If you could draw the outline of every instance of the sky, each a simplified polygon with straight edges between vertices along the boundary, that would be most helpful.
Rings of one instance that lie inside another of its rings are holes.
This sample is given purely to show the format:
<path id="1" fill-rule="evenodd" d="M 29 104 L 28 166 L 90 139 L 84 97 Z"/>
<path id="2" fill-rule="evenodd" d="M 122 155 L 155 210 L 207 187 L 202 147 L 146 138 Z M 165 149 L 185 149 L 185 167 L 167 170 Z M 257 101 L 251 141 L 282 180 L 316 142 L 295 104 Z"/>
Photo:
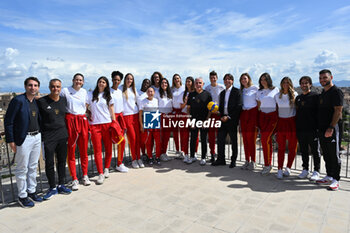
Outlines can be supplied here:
<path id="1" fill-rule="evenodd" d="M 244 72 L 248 72 L 256 85 L 261 74 L 265 72 L 270 73 L 275 86 L 279 86 L 280 80 L 285 76 L 289 76 L 297 87 L 299 78 L 304 75 L 312 77 L 314 83 L 318 83 L 318 71 L 325 68 L 332 71 L 335 80 L 350 80 L 350 1 L 299 0 L 289 1 L 284 0 L 266 1 L 231 0 L 227 1 L 162 0 L 146 1 L 136 0 L 100 1 L 82 0 L 32 0 L 28 1 L 12 0 L 1 0 L 0 5 L 0 92 L 23 92 L 23 82 L 26 77 L 35 76 L 41 80 L 41 92 L 48 92 L 48 81 L 53 78 L 60 78 L 65 86 L 70 86 L 74 74 L 78 72 L 85 75 L 85 89 L 95 88 L 97 79 L 101 76 L 109 77 L 113 70 L 134 74 L 138 88 L 144 78 L 149 78 L 154 71 L 159 71 L 170 80 L 175 73 L 179 73 L 184 81 L 187 76 L 202 77 L 209 85 L 209 72 L 215 70 L 218 74 L 220 83 L 225 73 L 232 73 L 235 78 L 234 86 L 239 86 L 239 76 Z"/>

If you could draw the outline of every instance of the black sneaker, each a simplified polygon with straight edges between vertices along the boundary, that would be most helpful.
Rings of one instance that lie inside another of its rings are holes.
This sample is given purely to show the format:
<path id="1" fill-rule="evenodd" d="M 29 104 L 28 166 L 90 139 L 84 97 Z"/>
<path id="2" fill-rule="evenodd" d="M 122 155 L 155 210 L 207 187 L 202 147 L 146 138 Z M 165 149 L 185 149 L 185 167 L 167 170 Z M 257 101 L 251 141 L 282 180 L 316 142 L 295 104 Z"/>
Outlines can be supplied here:
<path id="1" fill-rule="evenodd" d="M 153 158 L 149 158 L 148 163 L 149 165 L 153 165 L 154 163 L 154 159 Z"/>
<path id="2" fill-rule="evenodd" d="M 155 161 L 156 164 L 158 165 L 162 164 L 160 162 L 160 158 L 156 158 Z"/>
<path id="3" fill-rule="evenodd" d="M 38 202 L 42 202 L 43 200 L 43 198 L 39 196 L 34 192 L 35 193 L 28 193 L 28 198 L 29 198 L 33 201 Z"/>
<path id="4" fill-rule="evenodd" d="M 24 208 L 31 208 L 35 206 L 34 202 L 32 201 L 27 197 L 25 198 L 18 198 L 18 203 Z"/>

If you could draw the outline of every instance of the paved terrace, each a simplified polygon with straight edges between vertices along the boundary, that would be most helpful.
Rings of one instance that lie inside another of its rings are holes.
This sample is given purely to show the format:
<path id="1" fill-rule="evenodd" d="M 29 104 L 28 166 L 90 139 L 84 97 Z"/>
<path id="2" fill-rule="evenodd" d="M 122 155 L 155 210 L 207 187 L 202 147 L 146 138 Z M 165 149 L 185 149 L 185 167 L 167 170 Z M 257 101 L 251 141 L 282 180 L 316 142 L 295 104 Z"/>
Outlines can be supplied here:
<path id="1" fill-rule="evenodd" d="M 261 166 L 254 172 L 242 170 L 238 167 L 231 169 L 227 167 L 213 167 L 208 164 L 203 167 L 197 162 L 191 165 L 187 165 L 177 159 L 169 162 L 163 162 L 161 166 L 147 167 L 143 169 L 130 169 L 128 174 L 113 172 L 103 185 L 80 186 L 79 190 L 67 196 L 63 195 L 56 195 L 51 200 L 41 203 L 30 209 L 22 209 L 18 204 L 14 203 L 0 210 L 0 232 L 137 232 L 162 232 L 166 233 L 177 232 L 319 232 L 350 232 L 350 179 L 342 179 L 340 191 L 327 191 L 325 187 L 311 183 L 307 180 L 301 180 L 296 177 L 299 171 L 293 171 L 291 177 L 278 181 L 275 176 L 276 170 L 268 176 L 264 177 L 259 174 Z M 95 181 L 97 176 L 90 178 Z"/>

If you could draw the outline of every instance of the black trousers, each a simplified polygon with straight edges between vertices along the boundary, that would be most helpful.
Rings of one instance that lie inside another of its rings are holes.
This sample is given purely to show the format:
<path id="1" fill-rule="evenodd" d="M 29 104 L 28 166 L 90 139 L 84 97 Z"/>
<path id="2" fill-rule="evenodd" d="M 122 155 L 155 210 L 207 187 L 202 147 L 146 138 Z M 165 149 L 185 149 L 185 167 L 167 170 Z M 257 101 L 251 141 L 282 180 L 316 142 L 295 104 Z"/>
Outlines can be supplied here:
<path id="1" fill-rule="evenodd" d="M 231 159 L 231 163 L 235 164 L 236 162 L 238 152 L 237 137 L 237 124 L 235 124 L 230 120 L 226 122 L 222 122 L 222 124 L 218 131 L 218 138 L 217 142 L 218 148 L 218 158 L 216 158 L 220 161 L 225 161 L 225 143 L 227 135 L 228 134 L 231 140 L 232 152 Z"/>
<path id="2" fill-rule="evenodd" d="M 324 135 L 325 132 L 320 132 L 319 137 L 324 160 L 325 161 L 326 169 L 327 176 L 333 177 L 333 179 L 340 180 L 341 158 L 340 159 L 339 144 L 339 127 L 337 124 L 336 126 L 331 137 L 326 138 Z"/>
<path id="3" fill-rule="evenodd" d="M 302 157 L 303 164 L 302 165 L 303 169 L 308 170 L 309 170 L 309 147 L 311 148 L 311 152 L 313 156 L 314 166 L 314 171 L 320 172 L 320 157 L 321 157 L 319 148 L 320 148 L 318 136 L 316 132 L 306 131 L 307 132 L 303 131 L 304 132 L 297 132 L 297 136 Z"/>
<path id="4" fill-rule="evenodd" d="M 190 156 L 193 157 L 195 156 L 196 144 L 197 139 L 198 135 L 198 131 L 200 131 L 201 147 L 202 154 L 201 158 L 204 159 L 206 158 L 207 150 L 207 140 L 208 128 L 197 128 L 195 127 L 190 129 L 191 134 L 190 139 Z"/>
<path id="5" fill-rule="evenodd" d="M 56 186 L 55 176 L 54 163 L 54 155 L 56 152 L 56 158 L 57 160 L 56 167 L 58 175 L 58 184 L 60 185 L 65 184 L 65 176 L 67 152 L 67 140 L 65 137 L 65 139 L 49 141 L 45 141 L 44 144 L 45 164 L 45 168 L 46 176 L 47 176 L 50 187 L 51 188 L 55 188 Z"/>

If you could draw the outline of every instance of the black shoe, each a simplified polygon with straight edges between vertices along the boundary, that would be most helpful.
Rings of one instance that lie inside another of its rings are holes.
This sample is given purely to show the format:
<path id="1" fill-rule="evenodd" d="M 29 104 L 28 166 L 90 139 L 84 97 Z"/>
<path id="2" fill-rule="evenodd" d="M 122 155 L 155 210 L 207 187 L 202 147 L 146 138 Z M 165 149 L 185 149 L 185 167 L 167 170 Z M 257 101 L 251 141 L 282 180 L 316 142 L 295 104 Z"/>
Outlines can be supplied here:
<path id="1" fill-rule="evenodd" d="M 148 163 L 149 165 L 153 165 L 154 163 L 154 159 L 153 158 L 149 158 Z"/>
<path id="2" fill-rule="evenodd" d="M 215 162 L 215 155 L 213 154 L 211 154 L 211 157 L 210 162 L 213 163 Z"/>
<path id="3" fill-rule="evenodd" d="M 235 162 L 231 162 L 229 166 L 229 168 L 232 168 L 236 167 L 236 163 Z"/>
<path id="4" fill-rule="evenodd" d="M 217 166 L 226 165 L 226 162 L 223 160 L 217 160 L 211 163 L 212 166 Z"/>
<path id="5" fill-rule="evenodd" d="M 160 165 L 161 163 L 160 162 L 160 158 L 156 158 L 155 160 L 155 164 Z"/>
<path id="6" fill-rule="evenodd" d="M 28 193 L 28 198 L 29 198 L 33 201 L 38 202 L 42 202 L 43 200 L 43 198 L 39 196 L 35 193 Z"/>
<path id="7" fill-rule="evenodd" d="M 26 197 L 24 198 L 18 198 L 18 203 L 24 208 L 31 208 L 35 206 L 34 202 L 29 199 L 30 198 Z"/>

